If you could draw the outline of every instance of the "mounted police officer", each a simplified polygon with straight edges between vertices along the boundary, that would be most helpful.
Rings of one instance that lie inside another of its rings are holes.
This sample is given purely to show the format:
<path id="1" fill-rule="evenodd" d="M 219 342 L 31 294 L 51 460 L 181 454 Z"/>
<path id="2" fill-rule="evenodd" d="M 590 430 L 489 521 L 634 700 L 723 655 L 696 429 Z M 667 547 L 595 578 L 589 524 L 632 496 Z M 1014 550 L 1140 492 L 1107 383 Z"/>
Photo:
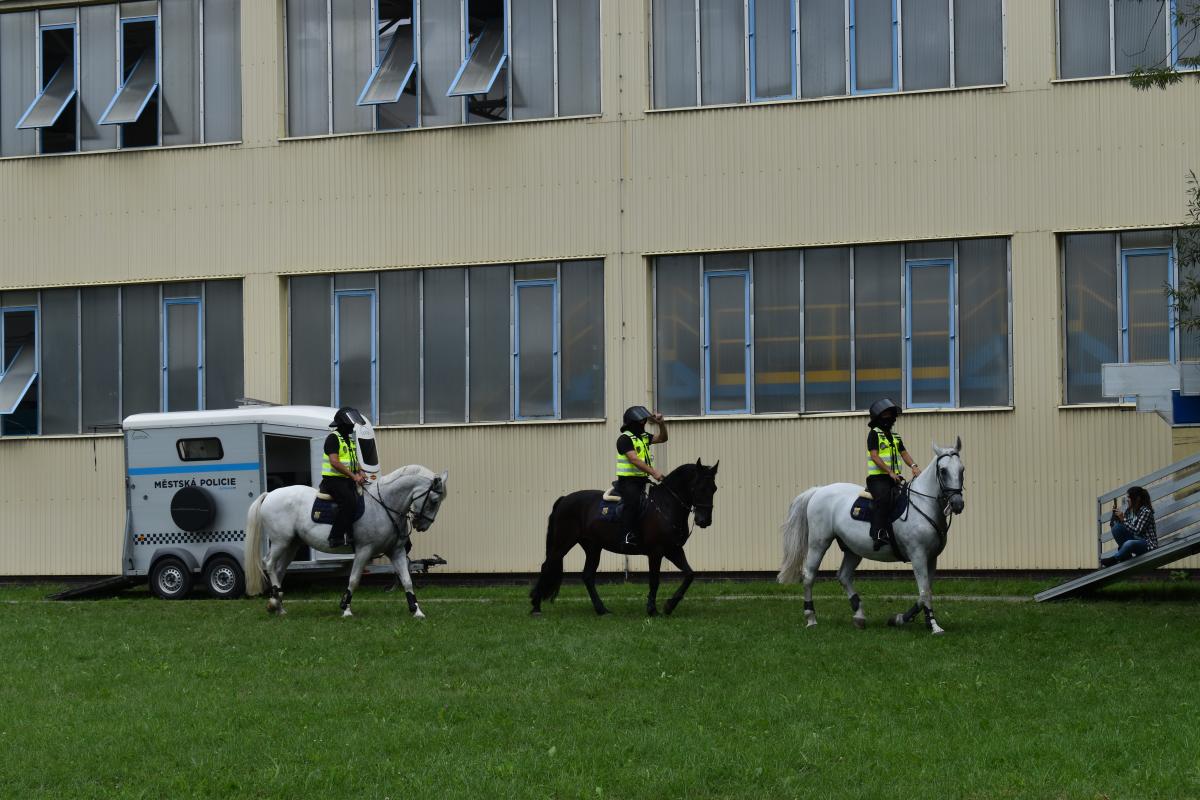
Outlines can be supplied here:
<path id="1" fill-rule="evenodd" d="M 640 544 L 638 520 L 648 481 L 651 477 L 657 482 L 662 482 L 663 474 L 653 467 L 653 457 L 650 449 L 651 445 L 665 443 L 669 438 L 662 414 L 653 414 L 643 406 L 632 406 L 624 412 L 621 433 L 617 441 L 616 478 L 616 490 L 623 502 L 621 524 L 625 534 L 625 546 L 635 547 Z M 645 432 L 645 424 L 649 421 L 656 425 L 658 433 L 652 434 Z"/>
<path id="2" fill-rule="evenodd" d="M 901 409 L 890 399 L 884 397 L 871 405 L 867 446 L 868 454 L 866 487 L 872 496 L 873 502 L 870 524 L 870 535 L 877 551 L 890 541 L 893 535 L 891 520 L 896 491 L 903 483 L 900 464 L 901 460 L 910 467 L 914 480 L 920 473 L 920 468 L 910 457 L 900 436 L 893 428 Z"/>
<path id="3" fill-rule="evenodd" d="M 337 505 L 336 515 L 330 535 L 330 547 L 340 547 L 352 544 L 351 535 L 358 498 L 357 490 L 368 478 L 361 469 L 357 442 L 354 434 L 356 421 L 363 419 L 357 410 L 349 406 L 338 409 L 330 426 L 336 430 L 327 436 L 323 448 L 324 454 L 320 490 L 332 496 Z"/>

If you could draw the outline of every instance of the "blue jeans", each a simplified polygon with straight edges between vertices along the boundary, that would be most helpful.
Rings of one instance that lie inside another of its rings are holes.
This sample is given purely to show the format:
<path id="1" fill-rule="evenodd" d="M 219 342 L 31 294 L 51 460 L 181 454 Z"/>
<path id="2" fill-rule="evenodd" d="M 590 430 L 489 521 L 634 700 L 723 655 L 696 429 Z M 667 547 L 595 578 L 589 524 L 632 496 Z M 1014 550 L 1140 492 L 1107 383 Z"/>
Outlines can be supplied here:
<path id="1" fill-rule="evenodd" d="M 1120 522 L 1112 521 L 1110 525 L 1114 540 L 1119 544 L 1118 549 L 1107 556 L 1119 561 L 1123 561 L 1149 551 L 1151 549 L 1148 541 L 1135 535 L 1127 526 Z"/>

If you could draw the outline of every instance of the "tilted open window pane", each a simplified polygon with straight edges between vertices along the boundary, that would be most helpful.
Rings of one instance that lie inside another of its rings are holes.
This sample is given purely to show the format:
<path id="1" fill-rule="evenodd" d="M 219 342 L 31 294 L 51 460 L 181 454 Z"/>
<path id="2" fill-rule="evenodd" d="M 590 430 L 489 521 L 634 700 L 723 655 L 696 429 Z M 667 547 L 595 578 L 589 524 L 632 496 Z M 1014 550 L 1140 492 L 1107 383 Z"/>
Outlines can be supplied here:
<path id="1" fill-rule="evenodd" d="M 898 245 L 861 246 L 854 249 L 855 357 L 855 406 L 865 410 L 878 398 L 899 396 L 902 387 L 901 290 L 901 253 Z M 945 243 L 945 247 L 952 253 L 952 245 Z"/>
<path id="2" fill-rule="evenodd" d="M 1063 251 L 1065 274 L 1067 374 L 1066 400 L 1069 404 L 1102 402 L 1101 365 L 1118 361 L 1117 256 L 1116 236 L 1112 234 L 1077 234 L 1063 237 Z"/>
<path id="3" fill-rule="evenodd" d="M 802 407 L 801 388 L 802 365 L 801 280 L 801 250 L 756 252 L 753 265 L 754 313 L 754 364 L 755 412 L 800 411 Z"/>
<path id="4" fill-rule="evenodd" d="M 507 49 L 503 0 L 470 0 L 468 7 L 471 30 L 468 54 L 450 87 L 447 96 L 462 96 L 485 95 L 490 92 L 497 78 L 507 62 Z"/>
<path id="5" fill-rule="evenodd" d="M 856 93 L 896 90 L 897 86 L 895 68 L 897 59 L 895 35 L 896 22 L 895 3 L 899 0 L 850 0 L 851 4 L 852 89 Z"/>
<path id="6" fill-rule="evenodd" d="M 656 399 L 662 414 L 695 415 L 700 413 L 701 340 L 700 261 L 699 256 L 671 256 L 657 258 L 655 262 L 655 280 L 656 306 L 655 310 L 657 359 L 656 369 L 657 383 Z"/>
<path id="7" fill-rule="evenodd" d="M 851 406 L 850 248 L 830 248 L 806 250 L 804 256 L 804 311 L 805 409 L 811 411 L 849 410 Z"/>
<path id="8" fill-rule="evenodd" d="M 36 311 L 23 309 L 0 312 L 0 330 L 3 336 L 3 368 L 0 372 L 0 415 L 10 415 L 16 412 L 33 385 L 37 377 Z M 36 433 L 36 406 L 31 426 L 27 420 L 21 427 L 21 433 Z M 10 429 L 6 420 L 4 433 L 18 433 Z"/>
<path id="9" fill-rule="evenodd" d="M 744 412 L 750 410 L 749 387 L 749 319 L 748 298 L 749 274 L 742 272 L 707 272 L 705 276 L 706 305 L 705 312 L 707 398 L 706 412 Z"/>
<path id="10" fill-rule="evenodd" d="M 201 305 L 199 300 L 166 300 L 164 304 L 165 325 L 164 358 L 165 383 L 164 388 L 164 411 L 185 411 L 196 410 L 202 407 L 200 374 L 201 356 Z"/>
<path id="11" fill-rule="evenodd" d="M 1128 251 L 1123 253 L 1125 313 L 1124 334 L 1125 360 L 1129 362 L 1159 362 L 1172 360 L 1173 352 L 1169 301 L 1163 288 L 1171 284 L 1171 254 L 1168 249 Z"/>
<path id="12" fill-rule="evenodd" d="M 1168 22 L 1170 0 L 1113 0 L 1115 64 L 1117 74 L 1128 73 L 1139 67 L 1166 66 L 1166 26 Z"/>
<path id="13" fill-rule="evenodd" d="M 124 22 L 122 26 L 123 40 L 122 62 L 124 75 L 123 81 L 100 120 L 100 124 L 115 125 L 131 125 L 138 122 L 147 111 L 151 100 L 158 88 L 158 75 L 156 36 L 156 22 L 152 21 Z M 152 145 L 157 143 L 157 119 L 150 120 L 149 130 L 124 130 L 123 141 L 124 146 Z M 151 108 L 148 116 L 156 116 Z"/>
<path id="14" fill-rule="evenodd" d="M 415 54 L 415 28 L 413 16 L 412 0 L 405 2 L 390 2 L 384 0 L 380 3 L 376 25 L 376 60 L 374 69 L 358 100 L 359 105 L 388 104 L 398 102 L 403 92 L 409 85 L 417 69 Z"/>
<path id="15" fill-rule="evenodd" d="M 1103 0 L 1058 0 L 1059 16 L 1059 74 L 1061 78 L 1077 78 L 1110 74 L 1110 29 L 1109 4 Z"/>
<path id="16" fill-rule="evenodd" d="M 950 406 L 953 402 L 953 301 L 953 262 L 908 262 L 908 401 L 911 406 Z"/>
<path id="17" fill-rule="evenodd" d="M 76 95 L 75 66 L 75 27 L 65 27 L 42 30 L 42 47 L 43 88 L 18 123 L 18 129 L 44 129 L 52 127 L 59 121 Z M 75 125 L 72 117 L 71 122 L 72 129 Z"/>
<path id="18" fill-rule="evenodd" d="M 903 10 L 904 90 L 941 88 L 950 87 L 950 28 L 949 7 L 946 0 L 904 0 Z"/>
<path id="19" fill-rule="evenodd" d="M 535 283 L 518 283 L 516 289 L 517 336 L 515 370 L 517 379 L 516 394 L 518 419 L 557 417 L 558 341 L 556 319 L 556 281 Z"/>
<path id="20" fill-rule="evenodd" d="M 801 95 L 806 98 L 844 95 L 846 91 L 846 65 L 845 42 L 846 24 L 844 3 L 830 0 L 800 0 L 800 30 L 799 34 Z"/>
<path id="21" fill-rule="evenodd" d="M 335 310 L 336 350 L 334 363 L 336 376 L 334 405 L 357 408 L 368 420 L 375 420 L 374 386 L 375 372 L 375 294 L 371 291 L 337 293 Z"/>

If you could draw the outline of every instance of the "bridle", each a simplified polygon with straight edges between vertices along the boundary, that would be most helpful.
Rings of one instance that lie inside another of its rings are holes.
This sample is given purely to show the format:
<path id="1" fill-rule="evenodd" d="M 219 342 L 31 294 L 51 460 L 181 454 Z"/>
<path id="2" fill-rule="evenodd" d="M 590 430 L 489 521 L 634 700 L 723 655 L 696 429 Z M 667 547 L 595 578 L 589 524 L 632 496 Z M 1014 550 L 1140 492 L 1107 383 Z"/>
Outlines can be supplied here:
<path id="1" fill-rule="evenodd" d="M 914 503 L 909 502 L 909 509 L 914 509 L 924 518 L 943 536 L 947 534 L 952 523 L 954 513 L 951 509 L 950 500 L 955 495 L 962 497 L 964 493 L 964 485 L 960 482 L 959 487 L 949 487 L 944 484 L 940 464 L 942 460 L 957 455 L 957 453 L 944 453 L 936 457 L 933 465 L 938 483 L 938 494 L 934 496 L 915 490 L 910 483 L 906 491 L 911 495 L 915 495 L 929 499 L 934 499 L 942 510 L 942 515 L 946 522 L 944 529 L 940 526 Z"/>
<path id="2" fill-rule="evenodd" d="M 713 503 L 698 503 L 685 499 L 669 485 L 668 485 L 665 480 L 657 485 L 666 491 L 685 511 L 685 520 L 690 518 L 689 533 L 689 537 L 694 529 L 695 521 L 692 515 L 695 510 L 707 510 L 710 515 L 714 506 Z"/>
<path id="3" fill-rule="evenodd" d="M 376 488 L 378 496 L 371 494 L 369 490 L 364 492 L 384 509 L 398 536 L 402 535 L 399 523 L 396 517 L 407 518 L 411 529 L 416 530 L 415 523 L 419 520 L 427 521 L 431 526 L 434 521 L 434 517 L 427 514 L 426 510 L 429 495 L 440 481 L 435 477 L 424 491 L 411 497 L 406 509 L 396 509 L 392 508 L 382 501 L 380 488 L 377 483 Z M 419 499 L 422 503 L 419 513 L 413 507 Z"/>

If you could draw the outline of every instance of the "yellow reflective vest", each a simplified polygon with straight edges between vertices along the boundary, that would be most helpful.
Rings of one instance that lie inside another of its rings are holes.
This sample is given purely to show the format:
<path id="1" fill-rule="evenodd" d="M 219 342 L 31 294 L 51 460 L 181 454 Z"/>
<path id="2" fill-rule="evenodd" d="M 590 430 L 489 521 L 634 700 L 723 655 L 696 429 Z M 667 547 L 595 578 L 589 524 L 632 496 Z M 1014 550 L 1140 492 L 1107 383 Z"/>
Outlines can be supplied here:
<path id="1" fill-rule="evenodd" d="M 338 458 L 342 465 L 349 469 L 352 473 L 357 472 L 359 468 L 356 443 L 346 439 L 340 433 L 334 432 L 339 445 Z M 333 468 L 328 453 L 323 456 L 322 477 L 348 477 Z"/>
<path id="2" fill-rule="evenodd" d="M 871 429 L 877 434 L 878 446 L 878 454 L 881 459 L 890 466 L 893 473 L 900 474 L 900 452 L 902 445 L 901 437 L 896 432 L 888 433 L 879 428 Z M 867 468 L 869 477 L 888 474 L 878 466 L 868 451 Z"/>
<path id="3" fill-rule="evenodd" d="M 653 438 L 652 434 L 644 433 L 641 436 L 627 433 L 631 440 L 636 456 L 648 466 L 652 466 L 652 456 L 650 450 L 650 445 Z M 624 453 L 618 453 L 616 463 L 616 474 L 618 478 L 625 477 L 648 477 L 647 473 L 642 471 L 631 463 Z"/>

